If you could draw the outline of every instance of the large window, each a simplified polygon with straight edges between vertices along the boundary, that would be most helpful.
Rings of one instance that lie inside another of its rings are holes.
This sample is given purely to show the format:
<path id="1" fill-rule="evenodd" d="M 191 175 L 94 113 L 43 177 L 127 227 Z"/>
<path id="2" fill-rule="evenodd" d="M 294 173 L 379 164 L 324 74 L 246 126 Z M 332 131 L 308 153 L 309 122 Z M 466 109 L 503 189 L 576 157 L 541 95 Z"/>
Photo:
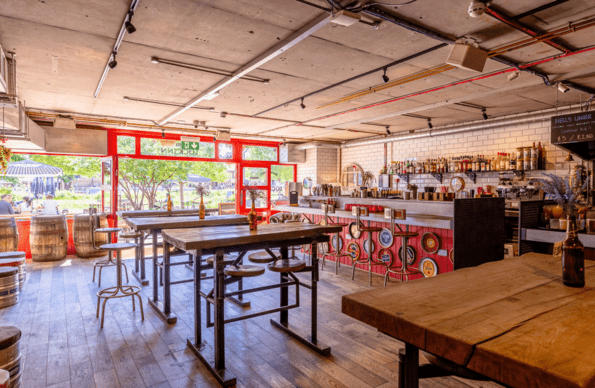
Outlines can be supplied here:
<path id="1" fill-rule="evenodd" d="M 197 157 L 195 158 L 215 158 L 215 143 L 211 142 L 186 142 L 164 139 L 141 138 L 141 155 L 162 156 Z"/>
<path id="2" fill-rule="evenodd" d="M 271 200 L 278 200 L 287 199 L 285 191 L 286 183 L 294 181 L 294 166 L 276 165 L 271 165 Z"/>
<path id="3" fill-rule="evenodd" d="M 268 185 L 267 168 L 255 168 L 245 167 L 243 170 L 243 181 L 245 186 L 264 186 Z"/>
<path id="4" fill-rule="evenodd" d="M 117 153 L 120 154 L 135 154 L 135 142 L 136 138 L 135 137 L 127 136 L 118 136 L 117 139 Z"/>
<path id="5" fill-rule="evenodd" d="M 218 150 L 220 159 L 231 159 L 233 156 L 233 146 L 230 144 L 224 143 L 220 143 L 219 145 L 218 143 L 219 150 Z"/>
<path id="6" fill-rule="evenodd" d="M 277 148 L 272 147 L 258 146 L 243 146 L 242 158 L 243 160 L 262 161 L 277 161 Z"/>
<path id="7" fill-rule="evenodd" d="M 260 192 L 259 190 L 260 196 L 260 197 L 256 199 L 255 204 L 255 208 L 265 208 L 267 207 L 267 203 L 266 199 L 267 195 L 267 191 L 263 190 L 261 190 Z M 252 201 L 246 194 L 245 205 L 248 209 L 249 208 L 251 207 Z"/>

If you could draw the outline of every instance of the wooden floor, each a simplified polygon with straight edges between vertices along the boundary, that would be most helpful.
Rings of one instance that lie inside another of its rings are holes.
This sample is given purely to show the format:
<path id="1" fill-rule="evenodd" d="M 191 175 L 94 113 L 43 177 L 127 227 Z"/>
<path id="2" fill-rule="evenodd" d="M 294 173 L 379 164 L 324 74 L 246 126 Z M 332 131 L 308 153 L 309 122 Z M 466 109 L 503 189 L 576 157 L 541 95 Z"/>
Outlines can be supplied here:
<path id="1" fill-rule="evenodd" d="M 204 367 L 187 348 L 185 339 L 193 337 L 193 283 L 172 286 L 173 310 L 179 317 L 176 325 L 166 325 L 147 303 L 153 286 L 143 288 L 145 320 L 141 321 L 140 310 L 133 311 L 130 299 L 108 300 L 104 328 L 100 330 L 99 319 L 95 317 L 97 284 L 91 281 L 93 261 L 74 258 L 56 263 L 28 263 L 26 285 L 19 304 L 0 311 L 0 325 L 14 325 L 22 329 L 21 350 L 24 361 L 23 384 L 24 388 L 45 387 L 132 387 L 218 387 Z M 367 273 L 356 272 L 356 282 L 351 282 L 349 269 L 343 266 L 338 276 L 328 267 L 321 274 L 319 290 L 319 339 L 332 347 L 332 354 L 327 357 L 317 355 L 270 325 L 270 315 L 230 324 L 226 328 L 227 365 L 238 377 L 238 387 L 347 387 L 357 388 L 378 387 L 397 387 L 398 375 L 397 353 L 403 344 L 340 313 L 341 295 L 367 289 Z M 433 376 L 421 380 L 420 387 L 501 387 L 493 382 L 473 381 L 445 375 L 431 365 L 422 365 L 422 374 Z M 290 311 L 290 323 L 309 330 L 310 290 L 301 288 L 301 307 Z M 278 305 L 278 290 L 270 290 L 245 296 L 252 304 L 246 313 Z M 249 279 L 245 286 L 270 284 L 278 280 L 278 274 L 267 272 L 262 277 Z M 115 285 L 115 268 L 108 268 L 104 273 L 102 288 Z M 192 273 L 182 265 L 173 270 L 172 280 L 188 279 Z M 226 317 L 242 314 L 242 309 L 226 302 Z M 213 342 L 212 329 L 203 329 L 203 335 L 210 346 Z M 380 286 L 382 281 L 380 277 L 374 279 L 375 285 Z M 205 290 L 210 289 L 211 281 L 205 281 Z M 131 275 L 130 284 L 138 284 Z M 127 260 L 130 270 L 134 263 Z"/>

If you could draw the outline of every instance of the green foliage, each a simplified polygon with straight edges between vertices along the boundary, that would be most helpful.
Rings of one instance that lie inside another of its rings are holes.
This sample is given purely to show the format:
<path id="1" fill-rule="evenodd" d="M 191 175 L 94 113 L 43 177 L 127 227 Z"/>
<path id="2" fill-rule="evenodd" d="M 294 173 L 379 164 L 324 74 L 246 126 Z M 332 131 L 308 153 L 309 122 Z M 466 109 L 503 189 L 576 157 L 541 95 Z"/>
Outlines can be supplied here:
<path id="1" fill-rule="evenodd" d="M 2 187 L 0 189 L 0 195 L 9 194 L 13 193 L 12 192 L 12 188 L 8 188 Z"/>
<path id="2" fill-rule="evenodd" d="M 100 175 L 101 169 L 99 158 L 91 157 L 63 156 L 59 155 L 30 155 L 28 159 L 60 168 L 63 170 L 62 180 L 67 183 L 73 180 L 75 176 L 79 175 L 88 178 Z"/>
<path id="3" fill-rule="evenodd" d="M 17 185 L 20 183 L 19 178 L 13 177 L 0 176 L 0 182 L 6 182 L 13 185 Z"/>
<path id="4" fill-rule="evenodd" d="M 20 154 L 14 154 L 14 152 L 11 156 L 9 161 L 10 163 L 24 160 L 27 158 L 24 155 Z"/>
<path id="5" fill-rule="evenodd" d="M 89 198 L 90 196 L 86 194 L 77 194 L 73 192 L 66 190 L 57 190 L 55 194 L 54 199 L 59 200 L 85 200 Z"/>
<path id="6" fill-rule="evenodd" d="M 251 146 L 244 146 L 242 151 L 243 155 L 242 156 L 243 160 L 266 161 L 277 161 L 277 155 L 278 147 Z"/>
<path id="7" fill-rule="evenodd" d="M 288 182 L 293 182 L 294 178 L 294 167 L 292 166 L 273 165 L 271 168 L 271 180 L 278 181 L 282 183 Z"/>

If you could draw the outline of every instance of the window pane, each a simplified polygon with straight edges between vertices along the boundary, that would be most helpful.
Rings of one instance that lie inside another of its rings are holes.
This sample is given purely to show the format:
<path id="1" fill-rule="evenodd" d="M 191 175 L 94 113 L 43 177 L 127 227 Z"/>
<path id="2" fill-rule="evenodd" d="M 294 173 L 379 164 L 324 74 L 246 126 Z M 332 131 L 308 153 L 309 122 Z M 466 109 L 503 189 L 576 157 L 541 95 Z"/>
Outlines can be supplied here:
<path id="1" fill-rule="evenodd" d="M 135 137 L 123 136 L 118 136 L 117 141 L 117 153 L 120 154 L 135 154 Z"/>
<path id="2" fill-rule="evenodd" d="M 215 158 L 215 144 L 212 142 L 182 142 L 173 140 L 141 138 L 141 155 L 166 156 L 192 157 L 201 158 Z"/>
<path id="3" fill-rule="evenodd" d="M 255 207 L 258 208 L 267 208 L 266 204 L 267 192 L 266 190 L 262 190 L 258 192 L 261 193 L 261 198 L 257 198 L 256 200 Z M 246 194 L 246 207 L 249 208 L 251 207 L 252 203 L 251 199 Z"/>
<path id="4" fill-rule="evenodd" d="M 267 168 L 251 168 L 245 167 L 243 172 L 244 186 L 265 186 L 268 184 L 267 173 Z"/>
<path id="5" fill-rule="evenodd" d="M 294 166 L 290 166 L 272 165 L 271 168 L 271 200 L 283 200 L 288 198 L 285 195 L 285 190 L 286 182 L 292 182 L 294 177 Z"/>
<path id="6" fill-rule="evenodd" d="M 231 159 L 233 156 L 233 148 L 231 144 L 221 143 L 219 145 L 219 158 L 222 159 Z"/>
<path id="7" fill-rule="evenodd" d="M 242 156 L 244 160 L 272 161 L 277 161 L 277 148 L 260 146 L 243 146 L 243 154 Z"/>

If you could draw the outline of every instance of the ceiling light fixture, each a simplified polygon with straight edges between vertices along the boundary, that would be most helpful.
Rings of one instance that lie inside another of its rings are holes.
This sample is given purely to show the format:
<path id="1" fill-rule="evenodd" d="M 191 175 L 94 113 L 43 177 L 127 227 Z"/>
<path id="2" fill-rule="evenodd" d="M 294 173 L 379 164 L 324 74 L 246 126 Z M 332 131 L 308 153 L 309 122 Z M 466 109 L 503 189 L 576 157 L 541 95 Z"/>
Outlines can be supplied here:
<path id="1" fill-rule="evenodd" d="M 152 63 L 157 64 L 159 63 L 159 59 L 155 57 L 152 57 L 151 60 Z"/>
<path id="2" fill-rule="evenodd" d="M 110 69 L 114 69 L 117 65 L 116 57 L 117 53 L 117 52 L 114 51 L 112 54 L 112 59 L 108 64 L 108 65 Z"/>
<path id="3" fill-rule="evenodd" d="M 391 131 L 389 130 L 390 126 L 386 125 L 388 126 L 385 127 L 387 135 L 391 135 Z"/>
<path id="4" fill-rule="evenodd" d="M 125 28 L 128 33 L 131 34 L 135 32 L 136 32 L 136 28 L 134 26 L 131 22 L 134 13 L 131 9 L 128 13 L 128 19 L 125 23 Z"/>
<path id="5" fill-rule="evenodd" d="M 515 71 L 507 76 L 507 78 L 509 81 L 513 81 L 514 80 L 520 76 L 520 72 L 519 71 Z"/>
<path id="6" fill-rule="evenodd" d="M 388 76 L 386 75 L 387 69 L 387 68 L 382 69 L 384 70 L 384 75 L 383 73 L 382 79 L 384 83 L 388 83 L 390 80 Z"/>
<path id="7" fill-rule="evenodd" d="M 561 83 L 558 83 L 557 87 L 560 92 L 563 93 L 567 93 L 570 89 L 565 85 Z"/>
<path id="8" fill-rule="evenodd" d="M 204 99 L 207 100 L 211 100 L 219 96 L 220 95 L 219 91 L 217 91 L 212 93 L 211 93 L 205 96 Z"/>
<path id="9" fill-rule="evenodd" d="M 431 129 L 433 128 L 433 126 L 431 122 L 431 118 L 428 118 L 427 120 L 428 124 L 428 128 Z"/>
<path id="10" fill-rule="evenodd" d="M 220 115 L 221 118 L 226 118 L 226 117 L 228 113 L 226 112 L 221 112 Z"/>
<path id="11" fill-rule="evenodd" d="M 484 120 L 488 120 L 488 116 L 486 112 L 486 108 L 482 108 L 482 115 L 484 119 Z"/>
<path id="12" fill-rule="evenodd" d="M 182 104 L 169 102 L 154 100 L 147 99 L 137 98 L 127 96 L 123 96 L 123 100 L 127 101 L 131 101 L 149 103 L 163 105 L 180 107 L 184 105 Z M 210 111 L 214 112 L 216 108 L 212 107 L 193 106 L 192 109 L 197 109 Z"/>
<path id="13" fill-rule="evenodd" d="M 303 109 L 307 108 L 306 107 L 304 103 L 304 98 L 302 98 L 301 101 L 300 107 Z"/>

